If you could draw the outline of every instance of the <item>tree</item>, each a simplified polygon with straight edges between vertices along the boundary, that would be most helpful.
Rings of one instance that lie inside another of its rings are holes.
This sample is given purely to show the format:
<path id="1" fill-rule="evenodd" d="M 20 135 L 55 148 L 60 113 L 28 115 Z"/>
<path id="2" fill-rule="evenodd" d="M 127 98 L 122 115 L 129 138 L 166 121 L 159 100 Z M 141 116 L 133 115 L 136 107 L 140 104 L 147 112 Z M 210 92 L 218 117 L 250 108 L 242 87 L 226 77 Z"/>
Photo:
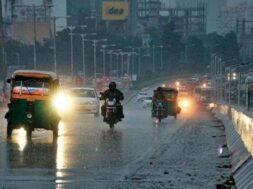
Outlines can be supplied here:
<path id="1" fill-rule="evenodd" d="M 201 69 L 205 68 L 204 56 L 205 52 L 202 40 L 201 40 L 195 36 L 189 36 L 186 42 L 185 47 L 185 62 L 187 69 L 191 70 L 192 71 L 203 70 Z"/>
<path id="2" fill-rule="evenodd" d="M 166 68 L 165 70 L 167 71 L 171 70 L 171 68 L 173 65 L 175 69 L 175 65 L 179 65 L 182 48 L 182 41 L 181 43 L 182 38 L 178 33 L 174 31 L 174 24 L 175 23 L 171 22 L 166 25 L 165 25 L 163 29 L 163 33 L 161 38 L 161 42 L 164 47 L 164 51 L 166 51 L 166 53 L 164 53 L 165 64 Z"/>

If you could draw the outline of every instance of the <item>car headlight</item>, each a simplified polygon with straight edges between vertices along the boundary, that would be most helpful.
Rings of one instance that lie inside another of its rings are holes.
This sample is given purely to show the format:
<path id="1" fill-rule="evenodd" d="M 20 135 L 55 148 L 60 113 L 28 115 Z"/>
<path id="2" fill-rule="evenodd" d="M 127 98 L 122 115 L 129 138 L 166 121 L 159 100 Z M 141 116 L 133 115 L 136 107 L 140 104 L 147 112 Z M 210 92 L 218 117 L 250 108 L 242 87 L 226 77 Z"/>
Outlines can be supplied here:
<path id="1" fill-rule="evenodd" d="M 56 94 L 53 98 L 52 104 L 56 111 L 60 114 L 65 113 L 71 110 L 72 106 L 72 101 L 69 95 L 63 92 L 60 92 Z"/>
<path id="2" fill-rule="evenodd" d="M 190 105 L 190 103 L 188 99 L 184 99 L 179 102 L 179 107 L 183 108 L 184 109 L 188 108 Z"/>

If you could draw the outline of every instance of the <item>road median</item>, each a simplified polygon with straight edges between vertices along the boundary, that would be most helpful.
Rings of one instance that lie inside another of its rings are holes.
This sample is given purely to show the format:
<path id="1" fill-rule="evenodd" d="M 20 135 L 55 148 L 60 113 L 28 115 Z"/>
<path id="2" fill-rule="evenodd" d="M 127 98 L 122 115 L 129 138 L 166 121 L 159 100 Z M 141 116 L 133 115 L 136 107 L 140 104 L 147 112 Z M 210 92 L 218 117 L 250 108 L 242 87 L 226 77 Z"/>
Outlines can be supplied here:
<path id="1" fill-rule="evenodd" d="M 253 153 L 253 119 L 250 113 L 246 112 L 240 108 L 232 107 L 225 105 L 218 105 L 215 111 L 217 117 L 222 120 L 225 125 L 226 131 L 226 135 L 232 166 L 232 173 L 236 183 L 237 188 L 252 188 L 253 182 L 253 157 L 252 159 Z"/>

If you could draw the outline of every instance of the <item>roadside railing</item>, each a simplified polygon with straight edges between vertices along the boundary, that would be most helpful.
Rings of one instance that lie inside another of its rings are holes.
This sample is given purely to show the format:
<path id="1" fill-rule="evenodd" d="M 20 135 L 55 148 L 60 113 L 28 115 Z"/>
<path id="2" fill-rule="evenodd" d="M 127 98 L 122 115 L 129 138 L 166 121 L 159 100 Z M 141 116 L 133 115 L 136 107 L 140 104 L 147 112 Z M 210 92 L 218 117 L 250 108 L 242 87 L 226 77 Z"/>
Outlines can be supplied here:
<path id="1" fill-rule="evenodd" d="M 212 84 L 214 89 L 213 94 L 213 101 L 222 104 L 226 104 L 232 106 L 236 106 L 241 107 L 249 111 L 253 111 L 253 63 L 248 62 L 246 63 L 239 63 L 236 59 L 229 60 L 225 60 L 213 53 L 211 61 L 211 68 Z"/>

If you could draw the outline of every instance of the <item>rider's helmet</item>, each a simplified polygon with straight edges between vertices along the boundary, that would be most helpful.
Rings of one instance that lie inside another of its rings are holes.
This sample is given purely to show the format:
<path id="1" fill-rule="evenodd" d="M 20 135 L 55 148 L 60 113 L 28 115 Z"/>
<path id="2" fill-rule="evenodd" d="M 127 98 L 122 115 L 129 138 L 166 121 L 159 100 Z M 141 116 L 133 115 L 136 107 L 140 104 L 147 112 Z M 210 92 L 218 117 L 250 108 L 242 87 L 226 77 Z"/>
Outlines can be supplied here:
<path id="1" fill-rule="evenodd" d="M 111 83 L 110 81 L 109 88 L 109 89 L 113 91 L 114 90 L 115 90 L 117 86 L 115 82 L 113 80 Z"/>

